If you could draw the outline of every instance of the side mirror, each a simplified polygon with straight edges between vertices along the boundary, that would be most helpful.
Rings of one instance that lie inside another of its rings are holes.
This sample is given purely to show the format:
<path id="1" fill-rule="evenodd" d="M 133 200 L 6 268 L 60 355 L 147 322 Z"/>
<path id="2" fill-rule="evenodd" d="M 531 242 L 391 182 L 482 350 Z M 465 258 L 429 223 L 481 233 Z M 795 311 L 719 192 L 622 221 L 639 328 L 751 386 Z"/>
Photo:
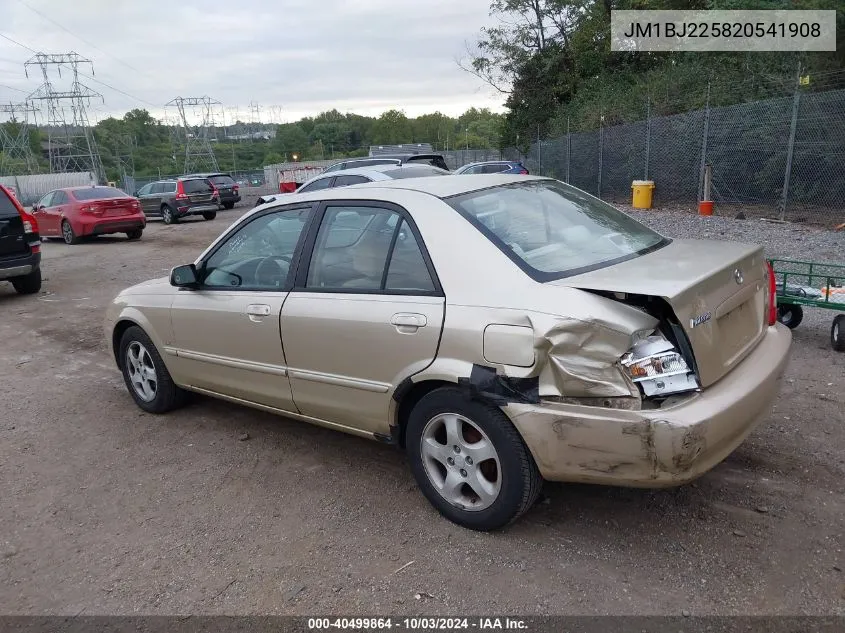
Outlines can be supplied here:
<path id="1" fill-rule="evenodd" d="M 38 204 L 36 203 L 32 205 L 32 211 L 34 212 L 38 212 L 39 210 Z"/>
<path id="2" fill-rule="evenodd" d="M 198 280 L 196 268 L 194 264 L 189 264 L 175 267 L 171 270 L 170 279 L 170 285 L 177 287 L 186 287 L 188 288 L 197 287 L 198 283 Z"/>
<path id="3" fill-rule="evenodd" d="M 136 190 L 132 195 L 137 198 L 140 194 L 139 195 L 139 191 Z"/>

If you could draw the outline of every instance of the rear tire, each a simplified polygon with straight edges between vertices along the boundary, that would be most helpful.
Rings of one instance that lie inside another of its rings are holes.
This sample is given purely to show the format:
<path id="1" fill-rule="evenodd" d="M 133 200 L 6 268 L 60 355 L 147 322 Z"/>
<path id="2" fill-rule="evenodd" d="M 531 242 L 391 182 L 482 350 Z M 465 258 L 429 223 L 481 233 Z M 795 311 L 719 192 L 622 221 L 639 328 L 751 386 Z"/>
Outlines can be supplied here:
<path id="1" fill-rule="evenodd" d="M 229 210 L 233 209 L 235 205 L 235 203 L 233 202 L 224 202 L 223 205 L 224 209 Z"/>
<path id="2" fill-rule="evenodd" d="M 833 321 L 831 329 L 831 345 L 834 351 L 845 352 L 845 315 L 837 315 Z"/>
<path id="3" fill-rule="evenodd" d="M 203 218 L 208 221 L 214 220 L 216 218 L 217 212 L 203 212 Z"/>
<path id="4" fill-rule="evenodd" d="M 143 233 L 143 229 L 135 229 L 126 233 L 128 240 L 137 240 L 141 238 Z"/>
<path id="5" fill-rule="evenodd" d="M 162 218 L 165 224 L 169 225 L 178 223 L 178 219 L 172 209 L 167 205 L 162 205 L 161 210 Z"/>
<path id="6" fill-rule="evenodd" d="M 175 385 L 163 360 L 152 341 L 143 329 L 137 326 L 131 326 L 124 332 L 119 345 L 119 364 L 127 388 L 130 394 L 141 409 L 150 413 L 163 414 L 182 406 L 187 401 L 187 392 Z"/>
<path id="7" fill-rule="evenodd" d="M 71 223 L 67 220 L 63 220 L 61 225 L 62 233 L 62 237 L 65 243 L 69 245 L 73 245 L 78 244 L 80 240 L 73 230 Z"/>
<path id="8" fill-rule="evenodd" d="M 42 283 L 42 280 L 40 268 L 38 268 L 27 275 L 11 279 L 12 284 L 18 294 L 34 294 L 40 291 Z"/>
<path id="9" fill-rule="evenodd" d="M 469 399 L 458 388 L 444 387 L 433 391 L 422 398 L 411 411 L 406 428 L 406 446 L 412 472 L 425 497 L 444 517 L 466 528 L 482 531 L 496 530 L 516 520 L 534 504 L 542 488 L 542 479 L 532 456 L 519 433 L 505 414 L 497 407 Z M 484 491 L 486 499 L 477 493 L 478 488 Z"/>
<path id="10" fill-rule="evenodd" d="M 796 304 L 781 304 L 777 306 L 777 317 L 779 322 L 791 329 L 796 329 L 803 319 L 803 310 L 801 306 Z"/>

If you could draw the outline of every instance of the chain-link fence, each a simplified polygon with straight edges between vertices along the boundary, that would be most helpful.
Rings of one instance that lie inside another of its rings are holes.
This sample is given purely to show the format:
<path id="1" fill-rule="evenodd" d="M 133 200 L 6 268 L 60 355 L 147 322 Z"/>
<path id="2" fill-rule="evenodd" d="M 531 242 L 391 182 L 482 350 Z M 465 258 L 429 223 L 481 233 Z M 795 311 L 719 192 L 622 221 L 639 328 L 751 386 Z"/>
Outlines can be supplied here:
<path id="1" fill-rule="evenodd" d="M 648 103 L 644 104 L 644 120 L 606 126 L 606 116 L 599 114 L 598 126 L 585 130 L 567 121 L 567 133 L 556 138 L 533 143 L 523 162 L 532 173 L 556 177 L 608 201 L 630 203 L 632 180 L 654 180 L 654 206 L 694 209 L 708 190 L 717 212 L 726 215 L 741 211 L 749 215 L 826 224 L 845 222 L 845 88 L 815 91 L 792 81 L 785 96 L 725 106 L 710 105 L 709 90 L 701 94 L 702 108 L 665 116 L 653 116 Z M 504 152 L 510 158 L 515 149 Z"/>

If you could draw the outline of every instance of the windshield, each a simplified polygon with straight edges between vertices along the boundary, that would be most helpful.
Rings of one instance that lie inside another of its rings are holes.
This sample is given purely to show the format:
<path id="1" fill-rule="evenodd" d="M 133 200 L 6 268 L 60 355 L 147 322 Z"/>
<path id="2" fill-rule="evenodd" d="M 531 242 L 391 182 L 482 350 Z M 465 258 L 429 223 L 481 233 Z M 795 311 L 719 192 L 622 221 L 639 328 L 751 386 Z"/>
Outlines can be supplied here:
<path id="1" fill-rule="evenodd" d="M 74 198 L 79 201 L 87 201 L 114 198 L 127 197 L 126 193 L 115 188 L 109 187 L 93 187 L 89 188 L 72 190 L 72 193 Z"/>
<path id="2" fill-rule="evenodd" d="M 555 180 L 537 180 L 504 185 L 449 198 L 447 202 L 477 227 L 516 263 L 538 281 L 557 279 L 613 264 L 645 253 L 665 245 L 668 240 L 615 208 L 575 188 Z"/>
<path id="3" fill-rule="evenodd" d="M 410 178 L 427 177 L 431 176 L 448 175 L 448 172 L 436 167 L 424 165 L 416 165 L 414 166 L 401 167 L 394 169 L 384 170 L 383 173 L 393 179 Z"/>

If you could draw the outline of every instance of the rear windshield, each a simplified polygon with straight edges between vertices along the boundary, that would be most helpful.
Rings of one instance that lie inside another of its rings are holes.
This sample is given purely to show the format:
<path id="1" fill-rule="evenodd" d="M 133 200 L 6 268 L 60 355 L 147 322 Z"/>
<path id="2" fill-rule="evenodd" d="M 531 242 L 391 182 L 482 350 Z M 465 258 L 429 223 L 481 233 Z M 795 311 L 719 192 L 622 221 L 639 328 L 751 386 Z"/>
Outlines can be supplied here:
<path id="1" fill-rule="evenodd" d="M 444 169 L 449 169 L 443 157 L 439 155 L 418 155 L 416 156 L 412 156 L 406 159 L 404 163 L 424 163 Z"/>
<path id="2" fill-rule="evenodd" d="M 231 176 L 227 175 L 216 175 L 208 178 L 217 186 L 229 186 L 233 185 L 235 181 Z"/>
<path id="3" fill-rule="evenodd" d="M 126 193 L 113 187 L 90 187 L 92 188 L 77 189 L 72 191 L 72 195 L 76 200 L 83 201 L 124 197 L 128 197 Z"/>
<path id="4" fill-rule="evenodd" d="M 5 219 L 13 217 L 19 217 L 19 211 L 10 197 L 4 190 L 0 190 L 0 219 Z"/>
<path id="5" fill-rule="evenodd" d="M 446 201 L 474 225 L 520 267 L 538 281 L 548 281 L 611 265 L 647 253 L 669 243 L 664 237 L 608 204 L 564 183 L 550 179 L 503 185 L 453 197 Z"/>
<path id="6" fill-rule="evenodd" d="M 186 194 L 197 193 L 204 193 L 214 191 L 212 186 L 206 179 L 196 179 L 192 180 L 187 180 L 183 181 L 183 190 Z"/>
<path id="7" fill-rule="evenodd" d="M 416 165 L 383 171 L 386 176 L 394 179 L 409 178 L 413 178 L 433 176 L 448 175 L 448 172 L 436 167 L 423 165 Z"/>

